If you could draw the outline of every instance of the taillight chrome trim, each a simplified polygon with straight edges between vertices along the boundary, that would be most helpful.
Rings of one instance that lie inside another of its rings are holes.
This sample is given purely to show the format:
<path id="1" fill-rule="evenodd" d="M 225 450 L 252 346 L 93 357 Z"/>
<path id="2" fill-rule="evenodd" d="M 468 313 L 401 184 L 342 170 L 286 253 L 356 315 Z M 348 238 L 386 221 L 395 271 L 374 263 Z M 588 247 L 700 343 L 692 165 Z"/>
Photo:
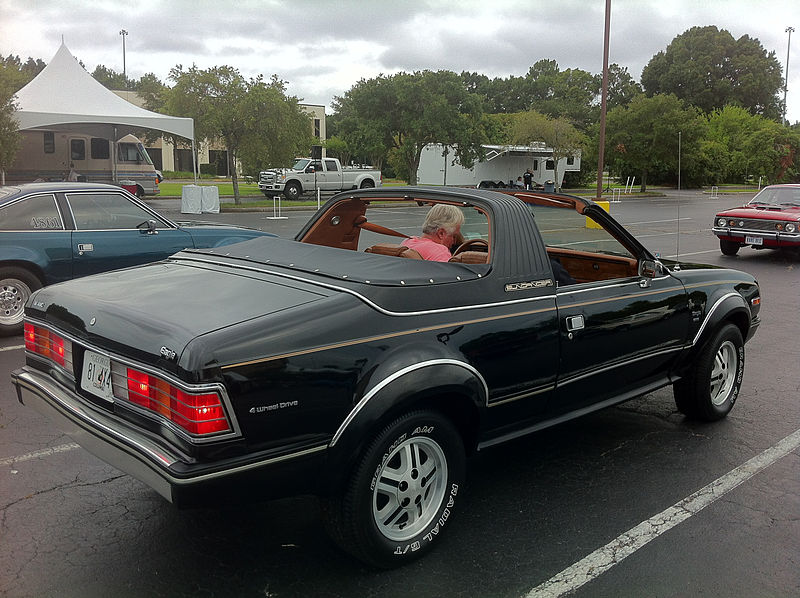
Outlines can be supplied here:
<path id="1" fill-rule="evenodd" d="M 62 342 L 63 354 L 62 359 L 64 363 L 60 363 L 52 357 L 32 350 L 28 348 L 29 338 L 28 340 L 27 330 L 23 330 L 23 338 L 26 354 L 30 355 L 35 358 L 46 362 L 59 370 L 73 380 L 75 379 L 74 372 L 74 357 L 73 343 L 72 339 L 51 327 L 29 319 L 25 319 L 24 324 L 28 324 L 38 329 L 42 329 L 61 338 Z M 42 346 L 37 338 L 31 341 L 38 346 Z M 53 351 L 49 346 L 47 352 Z"/>
<path id="2" fill-rule="evenodd" d="M 232 431 L 231 420 L 218 388 L 210 389 L 189 385 L 189 388 L 172 383 L 160 373 L 145 372 L 139 367 L 121 363 L 111 357 L 112 385 L 114 400 L 119 401 L 136 409 L 155 416 L 157 420 L 172 424 L 192 438 L 217 438 Z M 209 407 L 222 409 L 223 417 L 208 419 L 193 419 L 179 409 L 172 409 L 171 401 L 179 403 L 189 410 L 197 408 L 185 402 L 177 393 L 199 397 L 205 395 L 214 397 L 215 403 Z M 224 421 L 226 430 L 202 433 L 193 432 L 178 423 L 173 416 L 190 423 L 198 424 Z M 148 379 L 147 384 L 148 394 L 131 389 L 131 380 L 136 384 L 143 383 L 129 376 L 131 369 L 137 374 L 144 374 Z M 161 408 L 148 407 L 131 397 L 131 391 L 150 402 L 155 401 Z M 151 389 L 162 396 L 155 398 L 149 393 Z M 168 403 L 159 399 L 168 399 Z M 172 394 L 172 390 L 176 390 L 176 394 Z"/>
<path id="3" fill-rule="evenodd" d="M 151 420 L 167 427 L 182 438 L 195 445 L 201 445 L 241 437 L 241 429 L 226 388 L 222 383 L 216 382 L 212 383 L 192 384 L 182 381 L 170 373 L 105 350 L 93 344 L 57 329 L 49 324 L 33 318 L 26 317 L 24 321 L 48 330 L 71 342 L 73 347 L 73 354 L 76 346 L 109 357 L 112 364 L 117 363 L 125 367 L 130 367 L 158 378 L 191 394 L 215 393 L 219 395 L 223 408 L 230 424 L 230 431 L 198 437 L 193 435 L 178 425 L 153 411 L 142 407 L 126 399 L 119 399 L 115 396 L 113 401 L 122 403 L 127 408 L 146 417 Z M 73 361 L 73 369 L 66 372 L 75 383 L 80 377 L 75 375 Z M 48 359 L 29 351 L 25 352 L 40 359 Z M 47 363 L 54 363 L 57 367 L 62 368 L 49 359 Z"/>

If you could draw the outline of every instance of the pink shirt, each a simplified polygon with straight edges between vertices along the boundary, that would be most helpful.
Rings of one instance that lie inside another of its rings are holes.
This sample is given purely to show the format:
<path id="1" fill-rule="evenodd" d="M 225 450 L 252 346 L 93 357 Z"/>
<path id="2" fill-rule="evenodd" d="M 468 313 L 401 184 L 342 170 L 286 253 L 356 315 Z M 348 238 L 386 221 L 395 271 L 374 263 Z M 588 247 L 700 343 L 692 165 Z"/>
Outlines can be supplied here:
<path id="1" fill-rule="evenodd" d="M 403 240 L 401 245 L 408 247 L 417 251 L 426 260 L 447 262 L 452 257 L 451 253 L 447 247 L 432 240 L 422 237 L 414 237 Z"/>

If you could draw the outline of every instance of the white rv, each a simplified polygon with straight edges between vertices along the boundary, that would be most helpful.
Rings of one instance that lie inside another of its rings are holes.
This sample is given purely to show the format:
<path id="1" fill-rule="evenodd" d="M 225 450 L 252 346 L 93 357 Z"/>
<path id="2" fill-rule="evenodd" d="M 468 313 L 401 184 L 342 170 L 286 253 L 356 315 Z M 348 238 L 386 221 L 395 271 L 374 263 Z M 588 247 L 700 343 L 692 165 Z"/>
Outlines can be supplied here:
<path id="1" fill-rule="evenodd" d="M 418 171 L 418 183 L 424 185 L 443 185 L 485 187 L 484 188 L 513 186 L 528 169 L 532 172 L 533 184 L 542 187 L 552 183 L 557 189 L 562 186 L 565 171 L 580 171 L 580 155 L 559 159 L 558 170 L 558 181 L 555 180 L 555 165 L 552 148 L 547 148 L 544 143 L 535 143 L 530 146 L 484 145 L 486 157 L 469 169 L 453 163 L 453 150 L 442 145 L 434 144 L 426 146 L 423 150 Z"/>
<path id="2" fill-rule="evenodd" d="M 108 139 L 75 132 L 33 130 L 21 131 L 22 141 L 14 162 L 5 174 L 6 184 L 32 182 L 37 180 L 50 181 L 67 180 L 72 171 L 79 181 L 113 183 L 129 182 L 135 185 L 135 193 L 140 197 L 147 195 L 157 195 L 159 191 L 156 172 L 153 163 L 139 139 L 132 135 L 128 135 L 113 143 Z"/>

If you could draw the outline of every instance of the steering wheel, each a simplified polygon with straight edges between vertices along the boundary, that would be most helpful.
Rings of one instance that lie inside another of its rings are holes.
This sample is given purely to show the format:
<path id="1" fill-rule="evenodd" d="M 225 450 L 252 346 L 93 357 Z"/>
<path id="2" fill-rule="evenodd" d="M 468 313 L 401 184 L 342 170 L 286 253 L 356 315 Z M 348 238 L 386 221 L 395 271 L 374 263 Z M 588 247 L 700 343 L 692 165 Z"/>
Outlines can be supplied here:
<path id="1" fill-rule="evenodd" d="M 466 251 L 480 251 L 488 253 L 489 247 L 488 242 L 484 239 L 480 238 L 476 238 L 467 241 L 461 244 L 453 253 L 454 256 Z"/>

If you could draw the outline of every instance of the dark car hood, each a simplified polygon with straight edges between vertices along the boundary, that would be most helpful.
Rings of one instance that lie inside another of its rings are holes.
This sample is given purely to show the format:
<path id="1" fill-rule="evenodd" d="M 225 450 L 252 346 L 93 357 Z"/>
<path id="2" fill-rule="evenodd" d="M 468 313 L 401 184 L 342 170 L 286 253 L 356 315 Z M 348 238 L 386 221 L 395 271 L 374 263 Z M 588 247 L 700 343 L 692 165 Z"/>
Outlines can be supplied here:
<path id="1" fill-rule="evenodd" d="M 246 275 L 199 269 L 185 264 L 166 261 L 139 267 L 96 275 L 46 287 L 36 292 L 27 303 L 26 314 L 44 320 L 77 337 L 111 351 L 119 351 L 146 362 L 157 360 L 162 346 L 179 355 L 192 339 L 218 329 L 313 302 L 325 297 L 324 293 Z"/>

